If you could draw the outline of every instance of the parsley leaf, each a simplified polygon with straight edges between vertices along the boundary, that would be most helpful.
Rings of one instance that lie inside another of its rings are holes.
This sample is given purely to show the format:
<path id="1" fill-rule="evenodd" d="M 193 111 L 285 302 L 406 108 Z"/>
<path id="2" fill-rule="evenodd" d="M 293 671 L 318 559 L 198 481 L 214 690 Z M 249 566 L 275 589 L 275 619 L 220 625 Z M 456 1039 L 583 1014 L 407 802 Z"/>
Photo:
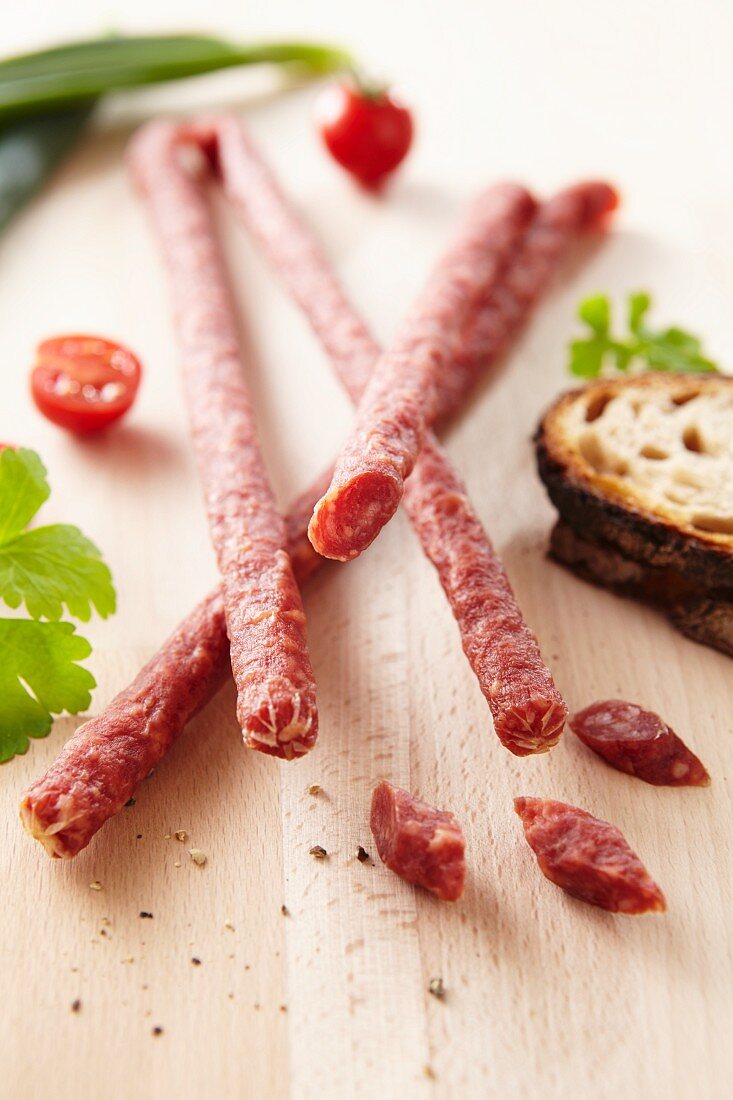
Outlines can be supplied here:
<path id="1" fill-rule="evenodd" d="M 0 542 L 4 542 L 21 532 L 27 525 L 50 494 L 45 468 L 37 454 L 30 450 L 5 447 L 0 453 Z"/>
<path id="2" fill-rule="evenodd" d="M 88 642 L 76 634 L 74 626 L 68 622 L 51 623 L 14 619 L 0 619 L 0 762 L 5 762 L 18 753 L 26 753 L 30 738 L 44 737 L 51 731 L 53 715 L 66 711 L 73 714 L 88 708 L 95 682 L 91 674 L 77 662 L 90 655 L 91 648 Z"/>
<path id="3" fill-rule="evenodd" d="M 578 308 L 578 317 L 590 330 L 591 336 L 570 341 L 568 370 L 580 378 L 593 378 L 616 371 L 626 372 L 634 361 L 643 363 L 647 369 L 655 371 L 690 372 L 718 372 L 718 366 L 703 354 L 701 340 L 678 326 L 655 331 L 646 324 L 646 317 L 653 301 L 647 292 L 638 291 L 628 295 L 628 336 L 626 340 L 614 338 L 611 332 L 612 313 L 610 299 L 605 295 L 594 295 L 582 301 Z"/>
<path id="4" fill-rule="evenodd" d="M 103 618 L 115 611 L 115 594 L 110 574 L 97 549 L 75 526 L 53 525 L 26 531 L 25 527 L 50 493 L 42 463 L 34 451 L 6 449 L 0 453 L 0 596 L 9 607 L 17 609 L 23 601 L 31 618 L 61 619 L 65 606 L 73 617 L 88 622 L 93 606 Z"/>
<path id="5" fill-rule="evenodd" d="M 110 573 L 95 547 L 75 526 L 53 525 L 27 531 L 8 543 L 0 544 L 0 593 L 9 607 L 16 608 L 24 601 L 29 614 L 33 619 L 45 618 L 56 621 L 62 617 L 64 604 L 72 616 L 83 621 L 90 620 L 92 605 L 103 618 L 115 611 L 115 595 Z"/>
<path id="6" fill-rule="evenodd" d="M 35 451 L 0 447 L 0 600 L 15 610 L 23 604 L 30 618 L 0 618 L 0 763 L 28 750 L 29 738 L 45 737 L 51 731 L 54 716 L 66 712 L 74 715 L 88 707 L 95 682 L 90 672 L 78 663 L 92 653 L 88 641 L 76 633 L 73 623 L 59 621 L 65 612 L 86 622 L 94 609 L 104 618 L 115 610 L 116 598 L 111 576 L 96 547 L 76 527 L 58 524 L 26 529 L 50 494 L 45 468 Z"/>

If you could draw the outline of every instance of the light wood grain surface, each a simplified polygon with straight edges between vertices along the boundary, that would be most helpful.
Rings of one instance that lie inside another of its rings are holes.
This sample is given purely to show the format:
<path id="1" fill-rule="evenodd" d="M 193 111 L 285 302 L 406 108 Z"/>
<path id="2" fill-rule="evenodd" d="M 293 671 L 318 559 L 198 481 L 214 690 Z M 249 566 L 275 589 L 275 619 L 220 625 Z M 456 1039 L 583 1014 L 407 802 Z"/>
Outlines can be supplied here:
<path id="1" fill-rule="evenodd" d="M 564 355 L 578 297 L 593 290 L 652 289 L 660 319 L 690 325 L 729 368 L 733 363 L 732 163 L 726 129 L 733 93 L 733 9 L 725 3 L 523 3 L 281 3 L 268 11 L 231 2 L 122 3 L 61 5 L 30 0 L 4 16 L 3 49 L 107 27 L 210 26 L 244 37 L 311 35 L 346 41 L 378 72 L 400 80 L 418 114 L 419 142 L 404 175 L 383 203 L 363 197 L 325 159 L 312 135 L 310 88 L 270 99 L 271 79 L 237 73 L 119 100 L 50 188 L 0 243 L 0 435 L 40 450 L 54 488 L 44 518 L 77 523 L 101 546 L 118 582 L 119 614 L 91 627 L 96 713 L 215 579 L 213 562 L 186 432 L 163 278 L 147 226 L 122 169 L 124 144 L 143 113 L 236 101 L 381 339 L 388 340 L 470 191 L 492 179 L 515 175 L 544 191 L 587 172 L 616 179 L 626 198 L 614 238 L 564 277 L 503 369 L 447 441 L 571 707 L 619 694 L 661 711 L 702 757 L 714 780 L 708 790 L 655 790 L 606 768 L 569 735 L 548 758 L 517 760 L 500 748 L 438 584 L 401 515 L 356 564 L 325 569 L 306 592 L 309 631 L 320 693 L 321 733 L 317 751 L 300 763 L 283 766 L 243 750 L 228 687 L 197 720 L 136 798 L 72 864 L 53 863 L 19 829 L 15 806 L 26 783 L 48 765 L 77 720 L 67 719 L 0 774 L 2 1097 L 113 1098 L 405 1098 L 728 1097 L 732 1082 L 731 661 L 681 638 L 654 613 L 582 585 L 543 557 L 552 513 L 534 473 L 529 437 L 544 405 L 565 385 Z M 221 223 L 253 349 L 250 375 L 269 467 L 284 503 L 333 455 L 353 415 L 306 328 L 228 217 Z M 520 793 L 565 798 L 619 824 L 665 890 L 670 910 L 664 917 L 617 918 L 570 900 L 540 876 L 510 803 Z M 137 407 L 123 427 L 96 442 L 76 442 L 38 418 L 26 394 L 26 374 L 37 339 L 73 329 L 98 331 L 131 344 L 147 370 Z M 371 849 L 367 808 L 371 785 L 382 775 L 459 814 L 468 838 L 469 882 L 462 902 L 442 905 L 354 855 L 359 844 Z M 426 992 L 434 976 L 445 979 L 444 1002 Z M 208 853 L 202 869 L 187 858 L 189 844 Z M 330 851 L 324 863 L 308 856 L 313 843 Z M 185 828 L 187 844 L 165 837 Z"/>

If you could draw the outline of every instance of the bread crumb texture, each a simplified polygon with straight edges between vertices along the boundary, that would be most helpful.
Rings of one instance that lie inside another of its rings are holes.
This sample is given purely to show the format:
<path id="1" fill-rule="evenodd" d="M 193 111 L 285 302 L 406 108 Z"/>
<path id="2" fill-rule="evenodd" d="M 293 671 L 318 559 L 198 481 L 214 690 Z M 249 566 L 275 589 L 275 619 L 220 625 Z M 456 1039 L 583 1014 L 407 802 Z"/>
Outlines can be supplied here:
<path id="1" fill-rule="evenodd" d="M 604 383 L 590 386 L 577 400 L 567 402 L 559 410 L 555 429 L 586 478 L 603 478 L 607 488 L 680 527 L 689 528 L 733 546 L 733 378 L 706 379 L 704 384 L 690 376 L 624 378 L 624 384 Z"/>

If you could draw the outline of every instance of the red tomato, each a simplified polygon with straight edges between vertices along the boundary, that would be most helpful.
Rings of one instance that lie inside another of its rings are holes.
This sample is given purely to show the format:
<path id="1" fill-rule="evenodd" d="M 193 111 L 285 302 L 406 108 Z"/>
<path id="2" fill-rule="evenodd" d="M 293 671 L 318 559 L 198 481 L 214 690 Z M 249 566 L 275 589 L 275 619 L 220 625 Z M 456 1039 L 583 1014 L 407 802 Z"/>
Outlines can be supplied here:
<path id="1" fill-rule="evenodd" d="M 88 434 L 102 430 L 124 415 L 133 402 L 141 379 L 141 366 L 135 355 L 120 344 L 100 337 L 85 335 L 69 335 L 47 339 L 38 346 L 35 365 L 31 375 L 31 392 L 37 407 L 53 423 L 79 434 Z"/>
<path id="2" fill-rule="evenodd" d="M 370 94 L 352 86 L 342 84 L 332 86 L 325 91 L 319 103 L 318 118 L 321 134 L 325 143 L 335 160 L 367 187 L 375 190 L 403 160 L 411 145 L 413 134 L 413 123 L 410 111 L 386 91 Z"/>

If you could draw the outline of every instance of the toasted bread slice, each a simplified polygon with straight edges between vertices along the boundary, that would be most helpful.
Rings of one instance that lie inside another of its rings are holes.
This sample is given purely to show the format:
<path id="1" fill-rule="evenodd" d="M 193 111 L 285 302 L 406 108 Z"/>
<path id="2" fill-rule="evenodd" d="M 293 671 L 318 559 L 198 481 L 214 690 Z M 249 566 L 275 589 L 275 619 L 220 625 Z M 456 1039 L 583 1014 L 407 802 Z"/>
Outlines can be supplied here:
<path id="1" fill-rule="evenodd" d="M 718 589 L 714 592 L 693 584 L 672 569 L 657 568 L 631 560 L 612 546 L 585 538 L 560 518 L 551 532 L 550 555 L 585 580 L 610 589 L 622 595 L 638 598 L 660 607 L 682 633 L 694 640 L 733 656 L 733 590 Z"/>
<path id="2" fill-rule="evenodd" d="M 582 538 L 619 551 L 628 562 L 667 571 L 715 601 L 717 589 L 733 589 L 733 377 L 655 373 L 593 382 L 562 396 L 546 413 L 535 435 L 539 473 L 563 520 Z"/>

